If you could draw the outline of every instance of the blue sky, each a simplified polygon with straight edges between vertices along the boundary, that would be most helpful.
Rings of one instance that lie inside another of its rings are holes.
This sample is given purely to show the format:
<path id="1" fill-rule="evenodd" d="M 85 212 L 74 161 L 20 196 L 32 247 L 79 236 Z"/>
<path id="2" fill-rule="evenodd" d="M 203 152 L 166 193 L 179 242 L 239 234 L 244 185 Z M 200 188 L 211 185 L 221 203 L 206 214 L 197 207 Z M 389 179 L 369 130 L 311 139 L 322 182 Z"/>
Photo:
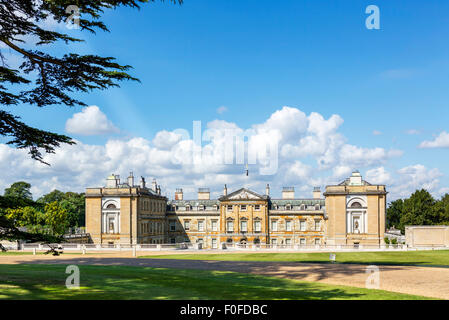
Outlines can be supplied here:
<path id="1" fill-rule="evenodd" d="M 359 169 L 367 171 L 382 167 L 392 173 L 388 182 L 394 183 L 397 171 L 409 166 L 422 165 L 429 170 L 438 169 L 438 185 L 433 192 L 437 195 L 449 185 L 448 148 L 417 148 L 424 141 L 430 141 L 443 132 L 448 131 L 449 65 L 449 3 L 445 1 L 348 1 L 342 0 L 224 1 L 186 0 L 182 7 L 160 2 L 143 5 L 141 11 L 123 8 L 105 13 L 104 20 L 112 32 L 93 35 L 84 32 L 63 30 L 86 39 L 86 43 L 70 45 L 71 51 L 117 57 L 120 63 L 133 65 L 132 73 L 142 81 L 123 83 L 120 88 L 78 96 L 89 105 L 97 105 L 120 132 L 97 135 L 70 134 L 85 145 L 104 145 L 112 139 L 125 140 L 139 137 L 151 141 L 159 131 L 181 128 L 191 130 L 193 120 L 200 120 L 205 124 L 218 118 L 245 128 L 263 123 L 276 111 L 285 106 L 296 108 L 308 115 L 315 111 L 327 119 L 337 113 L 344 121 L 338 130 L 349 144 L 364 148 L 382 148 L 386 150 L 401 150 L 403 154 Z M 67 120 L 83 109 L 53 106 L 40 109 L 21 105 L 15 110 L 28 124 L 64 133 Z M 368 30 L 365 26 L 365 8 L 372 3 L 380 8 L 381 30 Z M 5 185 L 20 177 L 34 179 L 36 185 L 40 184 L 32 168 L 26 177 L 17 174 L 0 181 Z M 67 184 L 62 176 L 53 187 L 64 188 Z M 56 54 L 68 49 L 62 46 L 51 48 Z M 315 158 L 307 157 L 301 161 L 311 166 Z M 216 109 L 226 106 L 225 112 L 218 114 Z M 329 172 L 321 172 L 318 177 L 330 176 Z M 85 179 L 85 183 L 96 183 L 95 179 Z M 56 168 L 47 170 L 57 176 Z M 50 183 L 40 189 L 53 188 Z M 411 129 L 417 134 L 407 134 Z M 188 181 L 178 182 L 188 186 Z M 418 179 L 411 188 L 420 183 Z"/>

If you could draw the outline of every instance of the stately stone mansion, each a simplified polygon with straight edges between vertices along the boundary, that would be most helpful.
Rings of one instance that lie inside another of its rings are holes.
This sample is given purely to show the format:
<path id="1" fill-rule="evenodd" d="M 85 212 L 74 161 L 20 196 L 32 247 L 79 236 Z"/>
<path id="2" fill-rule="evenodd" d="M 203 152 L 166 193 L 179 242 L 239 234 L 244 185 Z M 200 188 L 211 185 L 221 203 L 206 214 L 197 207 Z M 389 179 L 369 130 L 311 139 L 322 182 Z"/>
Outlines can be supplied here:
<path id="1" fill-rule="evenodd" d="M 271 198 L 269 184 L 262 195 L 246 188 L 231 192 L 224 186 L 223 195 L 217 199 L 210 199 L 210 191 L 206 188 L 199 189 L 197 199 L 184 199 L 183 190 L 178 188 L 172 201 L 161 195 L 161 187 L 153 179 L 152 186 L 147 186 L 144 177 L 136 186 L 132 172 L 124 183 L 120 183 L 120 177 L 116 175 L 108 176 L 105 187 L 86 188 L 86 228 L 94 244 L 130 244 L 201 243 L 204 248 L 219 248 L 225 244 L 249 244 L 296 245 L 382 245 L 385 230 L 386 190 L 385 185 L 373 185 L 363 180 L 361 174 L 356 171 L 347 179 L 338 185 L 327 186 L 323 195 L 319 187 L 314 189 L 312 198 L 308 199 L 295 198 L 294 187 L 283 188 L 281 199 Z"/>

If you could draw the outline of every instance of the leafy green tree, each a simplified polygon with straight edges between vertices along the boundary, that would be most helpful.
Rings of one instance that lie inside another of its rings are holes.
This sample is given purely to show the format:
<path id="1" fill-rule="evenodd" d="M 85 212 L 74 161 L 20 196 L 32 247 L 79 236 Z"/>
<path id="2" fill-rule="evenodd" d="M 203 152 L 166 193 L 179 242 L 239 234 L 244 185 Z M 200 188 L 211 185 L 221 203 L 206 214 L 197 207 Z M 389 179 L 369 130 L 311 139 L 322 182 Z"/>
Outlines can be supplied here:
<path id="1" fill-rule="evenodd" d="M 387 217 L 387 228 L 392 228 L 393 226 L 398 229 L 401 229 L 401 217 L 403 213 L 403 208 L 404 200 L 400 199 L 390 203 L 389 207 L 387 209 L 387 213 L 386 211 Z"/>
<path id="2" fill-rule="evenodd" d="M 55 201 L 50 203 L 45 206 L 45 223 L 51 230 L 52 234 L 57 235 L 63 235 L 68 227 L 68 220 L 67 222 L 68 215 L 67 210 L 61 207 L 59 203 Z"/>
<path id="3" fill-rule="evenodd" d="M 5 213 L 2 211 L 0 211 L 0 240 L 4 240 L 13 241 L 21 240 L 35 242 L 55 243 L 59 243 L 64 240 L 61 238 L 63 237 L 46 234 L 42 232 L 35 233 L 21 230 L 15 223 L 13 220 L 7 218 Z"/>
<path id="4" fill-rule="evenodd" d="M 14 183 L 8 188 L 5 189 L 4 194 L 5 197 L 10 197 L 29 200 L 32 200 L 32 194 L 30 190 L 32 186 L 28 183 L 23 181 L 19 181 Z"/>
<path id="5" fill-rule="evenodd" d="M 39 204 L 38 204 L 32 200 L 28 199 L 14 197 L 4 196 L 0 196 L 0 210 L 8 208 L 17 208 L 29 206 L 33 206 L 39 207 Z"/>
<path id="6" fill-rule="evenodd" d="M 49 193 L 44 195 L 38 199 L 37 200 L 36 202 L 40 203 L 45 204 L 56 201 L 58 202 L 62 201 L 65 197 L 65 193 L 56 189 Z"/>
<path id="7" fill-rule="evenodd" d="M 85 226 L 85 197 L 84 193 L 67 192 L 65 195 L 65 200 L 61 201 L 61 206 L 66 209 L 69 213 L 69 217 L 70 227 L 80 227 Z"/>
<path id="8" fill-rule="evenodd" d="M 442 197 L 441 202 L 442 207 L 441 210 L 441 224 L 449 225 L 449 194 L 446 194 Z"/>
<path id="9" fill-rule="evenodd" d="M 421 189 L 423 190 L 418 190 L 414 193 L 413 193 L 409 199 L 404 200 L 403 209 L 403 213 L 400 220 L 401 224 L 401 230 L 404 231 L 406 225 L 432 225 L 437 223 L 436 201 L 428 191 Z"/>
<path id="10" fill-rule="evenodd" d="M 33 207 L 22 207 L 24 208 L 12 209 L 6 209 L 6 216 L 7 218 L 15 221 L 18 226 L 28 226 L 41 224 L 45 222 L 45 220 L 41 212 Z"/>
<path id="11" fill-rule="evenodd" d="M 55 201 L 59 203 L 61 207 L 67 210 L 68 227 L 79 227 L 85 225 L 85 201 L 84 194 L 82 193 L 69 192 L 65 193 L 58 190 L 53 190 L 53 191 L 43 196 L 37 200 L 38 203 L 47 204 Z"/>
<path id="12" fill-rule="evenodd" d="M 118 82 L 125 80 L 139 81 L 127 73 L 131 66 L 118 64 L 113 57 L 105 57 L 94 55 L 82 55 L 72 52 L 59 56 L 54 55 L 52 48 L 58 43 L 69 45 L 84 40 L 62 33 L 48 29 L 42 22 L 48 19 L 54 19 L 57 23 L 66 22 L 70 17 L 75 18 L 80 30 L 94 33 L 98 30 L 109 31 L 107 27 L 100 19 L 105 9 L 115 9 L 119 7 L 139 8 L 139 4 L 155 0 L 46 0 L 42 1 L 26 0 L 0 0 L 0 41 L 23 60 L 19 68 L 13 68 L 9 66 L 7 58 L 0 51 L 0 103 L 4 106 L 13 106 L 23 103 L 41 107 L 54 104 L 61 104 L 69 106 L 86 105 L 72 96 L 74 92 L 86 93 L 98 89 L 102 90 L 118 86 Z M 52 153 L 62 144 L 75 144 L 70 137 L 30 127 L 8 111 L 0 110 L 0 135 L 10 139 L 7 143 L 21 149 L 28 149 L 32 158 L 45 163 L 41 151 Z M 30 41 L 25 44 L 24 37 Z M 29 42 L 34 39 L 34 43 Z"/>

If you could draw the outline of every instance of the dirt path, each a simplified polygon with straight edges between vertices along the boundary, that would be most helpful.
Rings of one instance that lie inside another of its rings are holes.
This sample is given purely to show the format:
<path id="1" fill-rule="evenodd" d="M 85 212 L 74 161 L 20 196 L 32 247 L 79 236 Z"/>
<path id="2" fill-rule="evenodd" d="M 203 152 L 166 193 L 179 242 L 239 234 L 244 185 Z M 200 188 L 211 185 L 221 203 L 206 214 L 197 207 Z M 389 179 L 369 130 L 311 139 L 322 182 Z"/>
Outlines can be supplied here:
<path id="1" fill-rule="evenodd" d="M 191 269 L 229 271 L 257 274 L 298 280 L 317 281 L 325 283 L 358 287 L 365 287 L 368 275 L 366 265 L 340 264 L 311 264 L 291 262 L 260 262 L 226 261 L 173 260 L 165 259 L 138 259 L 130 257 L 130 253 L 112 253 L 108 254 L 71 255 L 67 254 L 57 257 L 41 255 L 10 255 L 0 256 L 0 264 L 34 263 L 59 264 L 115 265 L 124 266 L 134 266 Z M 379 266 L 380 272 L 380 289 L 397 292 L 431 297 L 449 299 L 449 268 L 402 266 Z"/>

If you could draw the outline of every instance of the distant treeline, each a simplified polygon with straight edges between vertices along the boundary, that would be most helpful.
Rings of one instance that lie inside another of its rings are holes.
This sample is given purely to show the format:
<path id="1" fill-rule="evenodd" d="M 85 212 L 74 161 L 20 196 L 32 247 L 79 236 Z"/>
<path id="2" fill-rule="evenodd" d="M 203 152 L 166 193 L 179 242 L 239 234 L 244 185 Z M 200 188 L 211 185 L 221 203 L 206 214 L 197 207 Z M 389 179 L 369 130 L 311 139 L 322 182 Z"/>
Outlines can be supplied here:
<path id="1" fill-rule="evenodd" d="M 391 202 L 387 210 L 387 228 L 394 227 L 404 232 L 405 226 L 412 225 L 449 225 L 449 194 L 444 195 L 440 200 L 436 200 L 429 192 L 424 189 L 418 190 L 406 199 L 401 199 Z"/>
<path id="2" fill-rule="evenodd" d="M 56 190 L 46 194 L 34 201 L 31 192 L 31 185 L 23 181 L 12 183 L 9 188 L 5 189 L 4 195 L 0 197 L 0 216 L 14 224 L 15 227 L 23 227 L 29 232 L 56 235 L 62 235 L 70 228 L 82 227 L 85 226 L 85 198 L 83 193 L 66 192 L 66 193 Z"/>

